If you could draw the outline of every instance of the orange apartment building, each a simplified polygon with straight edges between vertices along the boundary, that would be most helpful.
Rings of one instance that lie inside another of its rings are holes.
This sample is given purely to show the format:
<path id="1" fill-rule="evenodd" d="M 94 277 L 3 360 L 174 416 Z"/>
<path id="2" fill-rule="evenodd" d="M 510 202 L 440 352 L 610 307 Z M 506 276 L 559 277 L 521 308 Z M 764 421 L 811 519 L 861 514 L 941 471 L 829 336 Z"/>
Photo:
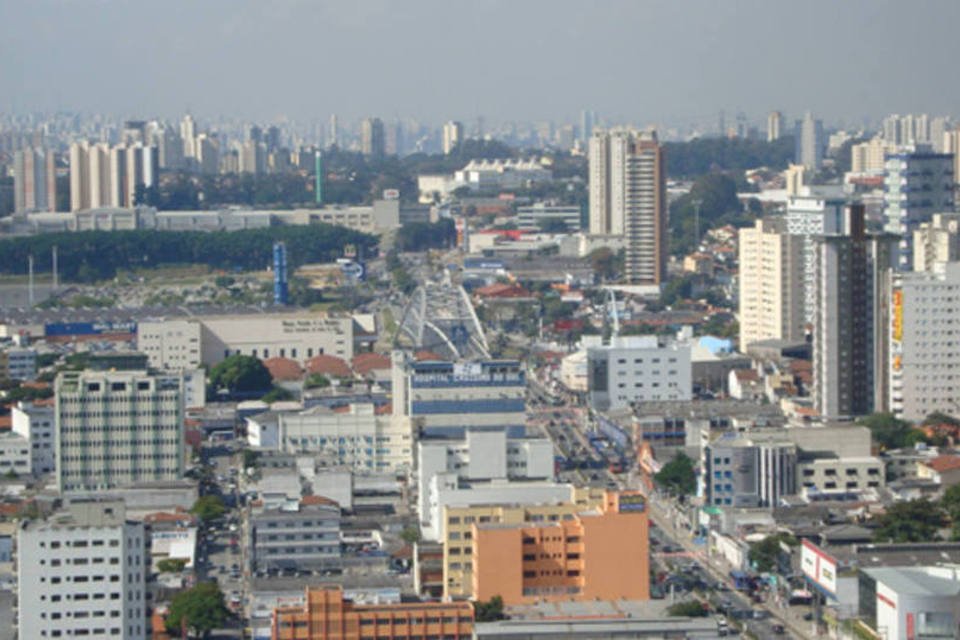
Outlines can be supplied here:
<path id="1" fill-rule="evenodd" d="M 344 599 L 341 587 L 307 588 L 305 605 L 276 608 L 273 617 L 272 640 L 328 640 L 395 639 L 399 640 L 437 638 L 456 640 L 472 638 L 473 629 L 473 607 L 468 603 L 406 603 L 383 605 L 358 605 Z"/>
<path id="2" fill-rule="evenodd" d="M 572 519 L 518 524 L 473 524 L 473 598 L 481 602 L 499 594 L 506 605 L 525 604 L 548 600 L 649 600 L 649 551 L 648 520 L 645 497 L 638 492 L 608 492 L 601 507 L 578 513 Z"/>

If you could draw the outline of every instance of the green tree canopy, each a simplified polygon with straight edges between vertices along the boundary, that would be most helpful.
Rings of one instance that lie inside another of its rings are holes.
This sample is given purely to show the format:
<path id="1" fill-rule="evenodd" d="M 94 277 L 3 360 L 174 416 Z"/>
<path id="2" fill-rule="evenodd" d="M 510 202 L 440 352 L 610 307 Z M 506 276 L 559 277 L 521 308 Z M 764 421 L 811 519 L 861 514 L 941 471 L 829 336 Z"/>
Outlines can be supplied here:
<path id="1" fill-rule="evenodd" d="M 330 386 L 330 380 L 322 374 L 318 373 L 311 373 L 306 379 L 303 386 L 308 389 L 319 388 L 325 388 Z"/>
<path id="2" fill-rule="evenodd" d="M 896 543 L 917 542 L 931 542 L 937 540 L 937 531 L 945 524 L 945 514 L 940 505 L 925 499 L 914 500 L 894 503 L 879 520 L 880 527 L 874 532 L 874 539 L 879 542 L 892 542 Z"/>
<path id="3" fill-rule="evenodd" d="M 696 237 L 697 219 L 699 220 L 699 232 L 701 236 L 711 229 L 729 224 L 744 226 L 753 220 L 753 216 L 745 211 L 743 206 L 737 196 L 737 186 L 735 180 L 723 173 L 709 173 L 696 179 L 691 188 L 690 192 L 679 197 L 670 206 L 671 252 L 682 255 L 691 252 L 700 241 L 701 237 Z M 697 216 L 697 205 L 699 201 L 699 219 Z"/>
<path id="4" fill-rule="evenodd" d="M 206 495 L 197 499 L 190 511 L 194 515 L 204 522 L 208 522 L 217 520 L 223 517 L 226 512 L 226 507 L 223 501 L 219 496 L 213 495 Z"/>
<path id="5" fill-rule="evenodd" d="M 266 393 L 261 399 L 263 402 L 268 403 L 290 400 L 294 398 L 293 393 L 287 389 L 279 386 L 274 386 L 271 390 Z"/>
<path id="6" fill-rule="evenodd" d="M 704 603 L 695 599 L 678 602 L 671 605 L 667 608 L 667 614 L 672 617 L 704 617 L 708 615 L 708 610 Z"/>
<path id="7" fill-rule="evenodd" d="M 911 445 L 911 433 L 914 429 L 910 423 L 896 417 L 891 413 L 875 413 L 862 419 L 858 422 L 870 430 L 873 441 L 883 449 L 897 449 Z"/>
<path id="8" fill-rule="evenodd" d="M 775 570 L 778 564 L 777 561 L 782 552 L 781 543 L 785 543 L 789 546 L 795 546 L 800 543 L 793 536 L 788 533 L 782 532 L 766 536 L 763 540 L 751 544 L 748 555 L 750 561 L 759 572 L 769 572 Z"/>
<path id="9" fill-rule="evenodd" d="M 207 638 L 212 631 L 223 627 L 230 615 L 225 603 L 223 594 L 215 582 L 202 582 L 190 589 L 179 592 L 173 597 L 165 623 L 167 630 L 178 635 L 184 625 L 193 637 Z"/>
<path id="10" fill-rule="evenodd" d="M 784 170 L 794 157 L 794 142 L 792 136 L 785 136 L 773 142 L 744 138 L 728 138 L 724 137 L 700 138 L 683 142 L 666 142 L 663 146 L 666 159 L 668 175 L 675 178 L 692 178 L 714 171 L 742 172 L 747 169 L 765 167 L 775 170 Z"/>
<path id="11" fill-rule="evenodd" d="M 226 358 L 212 368 L 209 375 L 210 383 L 215 390 L 226 389 L 231 393 L 264 391 L 271 389 L 272 379 L 269 371 L 257 357 L 240 354 L 234 354 Z"/>
<path id="12" fill-rule="evenodd" d="M 452 245 L 456 238 L 456 230 L 454 220 L 445 217 L 435 223 L 415 222 L 405 224 L 396 232 L 395 245 L 400 252 L 417 252 L 437 248 L 446 248 Z"/>
<path id="13" fill-rule="evenodd" d="M 678 495 L 692 495 L 696 490 L 696 475 L 693 460 L 683 452 L 677 452 L 673 459 L 664 465 L 654 478 L 656 483 L 663 488 Z"/>
<path id="14" fill-rule="evenodd" d="M 503 609 L 503 601 L 501 596 L 495 595 L 488 602 L 478 601 L 474 603 L 475 619 L 478 622 L 489 622 L 504 619 L 505 615 Z"/>

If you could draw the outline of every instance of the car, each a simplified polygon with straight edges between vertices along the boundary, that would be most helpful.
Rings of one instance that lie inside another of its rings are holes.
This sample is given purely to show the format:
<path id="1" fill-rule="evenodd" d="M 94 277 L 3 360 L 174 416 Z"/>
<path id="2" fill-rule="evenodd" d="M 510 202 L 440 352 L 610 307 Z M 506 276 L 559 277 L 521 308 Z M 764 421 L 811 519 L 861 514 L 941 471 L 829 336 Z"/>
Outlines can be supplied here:
<path id="1" fill-rule="evenodd" d="M 785 633 L 785 629 L 784 625 L 780 624 L 773 624 L 772 626 L 772 630 L 775 634 L 779 635 L 783 635 Z"/>
<path id="2" fill-rule="evenodd" d="M 808 612 L 803 615 L 803 619 L 806 621 L 809 621 L 813 620 L 814 616 L 812 612 Z"/>

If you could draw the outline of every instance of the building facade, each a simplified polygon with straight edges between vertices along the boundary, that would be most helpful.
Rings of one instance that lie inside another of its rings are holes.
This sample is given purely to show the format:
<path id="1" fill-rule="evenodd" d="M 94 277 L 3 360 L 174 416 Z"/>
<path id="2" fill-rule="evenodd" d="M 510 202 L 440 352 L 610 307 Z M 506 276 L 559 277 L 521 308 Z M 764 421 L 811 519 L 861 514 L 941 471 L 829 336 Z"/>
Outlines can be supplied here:
<path id="1" fill-rule="evenodd" d="M 54 472 L 56 463 L 55 435 L 56 437 L 54 407 L 50 405 L 21 402 L 11 409 L 12 432 L 26 439 L 30 449 L 30 466 L 32 474 L 39 475 Z"/>
<path id="2" fill-rule="evenodd" d="M 444 154 L 448 155 L 463 142 L 463 127 L 462 123 L 455 121 L 449 121 L 443 125 L 442 136 L 442 149 Z"/>
<path id="3" fill-rule="evenodd" d="M 71 493 L 103 491 L 142 482 L 180 480 L 185 472 L 183 375 L 152 375 L 144 371 L 89 371 L 62 372 L 55 381 L 56 468 L 59 491 Z"/>
<path id="4" fill-rule="evenodd" d="M 341 640 L 359 640 L 363 638 L 390 638 L 401 640 L 431 638 L 442 638 L 452 640 L 469 640 L 473 632 L 473 606 L 466 602 L 447 603 L 432 603 L 410 602 L 395 604 L 356 604 L 344 599 L 343 591 L 338 587 L 318 588 L 308 588 L 304 605 L 276 608 L 273 617 L 272 640 L 325 640 L 332 637 Z"/>
<path id="5" fill-rule="evenodd" d="M 920 224 L 913 234 L 913 256 L 912 265 L 914 270 L 930 272 L 937 266 L 947 262 L 960 261 L 960 214 L 952 213 L 933 213 L 930 222 Z"/>
<path id="6" fill-rule="evenodd" d="M 286 508 L 276 509 L 258 509 L 251 513 L 247 523 L 250 566 L 255 571 L 275 571 L 289 569 L 300 569 L 315 570 L 339 568 L 341 556 L 340 529 L 340 508 L 335 502 L 316 504 L 302 501 L 295 509 Z"/>
<path id="7" fill-rule="evenodd" d="M 146 575 L 148 571 L 144 525 L 127 520 L 123 501 L 75 501 L 68 503 L 65 511 L 54 515 L 45 521 L 25 520 L 20 526 L 18 533 L 18 622 L 22 637 L 38 638 L 75 637 L 83 636 L 93 639 L 144 640 L 150 633 L 146 616 Z"/>
<path id="8" fill-rule="evenodd" d="M 738 253 L 739 261 L 739 303 L 740 348 L 745 351 L 749 345 L 760 340 L 775 339 L 794 341 L 803 340 L 805 326 L 803 277 L 803 237 L 786 232 L 784 221 L 773 218 L 764 218 L 757 221 L 754 228 L 739 229 Z"/>
<path id="9" fill-rule="evenodd" d="M 579 206 L 555 205 L 540 202 L 532 205 L 517 208 L 517 226 L 519 230 L 534 232 L 548 231 L 573 233 L 579 231 L 581 227 L 581 211 Z"/>
<path id="10" fill-rule="evenodd" d="M 807 112 L 802 119 L 795 123 L 795 162 L 809 170 L 814 171 L 819 170 L 822 164 L 826 141 L 821 120 L 815 119 L 811 113 Z"/>
<path id="11" fill-rule="evenodd" d="M 55 153 L 51 150 L 28 147 L 14 152 L 13 156 L 14 188 L 14 211 L 18 213 L 28 211 L 56 211 L 56 174 Z"/>
<path id="12" fill-rule="evenodd" d="M 487 523 L 473 523 L 473 597 L 481 602 L 499 595 L 507 605 L 556 600 L 649 600 L 649 535 L 645 496 L 634 492 L 610 493 L 599 508 L 574 514 L 568 519 L 511 525 Z"/>
<path id="13" fill-rule="evenodd" d="M 663 400 L 686 401 L 692 398 L 692 373 L 690 346 L 673 343 L 661 346 L 656 336 L 612 337 L 609 344 L 601 344 L 599 339 L 585 341 L 590 406 L 600 411 L 625 408 L 635 403 Z"/>

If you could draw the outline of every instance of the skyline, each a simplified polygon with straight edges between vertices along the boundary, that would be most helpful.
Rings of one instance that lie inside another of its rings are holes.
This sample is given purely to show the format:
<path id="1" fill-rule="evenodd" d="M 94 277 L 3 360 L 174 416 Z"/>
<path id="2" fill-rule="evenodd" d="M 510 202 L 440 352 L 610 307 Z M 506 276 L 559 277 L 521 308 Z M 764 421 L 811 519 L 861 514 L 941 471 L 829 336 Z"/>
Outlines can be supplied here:
<path id="1" fill-rule="evenodd" d="M 320 120 L 335 112 L 347 122 L 371 115 L 436 122 L 484 118 L 492 122 L 524 120 L 576 121 L 581 109 L 591 109 L 611 122 L 684 127 L 714 125 L 722 109 L 729 124 L 742 112 L 754 123 L 771 110 L 781 110 L 792 121 L 808 110 L 831 123 L 854 126 L 897 112 L 949 114 L 960 99 L 960 88 L 948 81 L 951 61 L 960 58 L 960 44 L 950 32 L 960 17 L 960 4 L 939 1 L 925 3 L 923 13 L 894 2 L 806 3 L 801 10 L 790 4 L 728 3 L 607 2 L 599 7 L 571 1 L 512 3 L 373 2 L 322 5 L 292 0 L 275 4 L 215 0 L 197 5 L 175 1 L 160 15 L 137 3 L 46 1 L 0 5 L 0 76 L 7 91 L 0 108 L 15 113 L 64 110 L 165 118 L 189 111 L 206 118 L 219 113 L 258 121 Z M 75 40 L 85 55 L 64 55 Z"/>

